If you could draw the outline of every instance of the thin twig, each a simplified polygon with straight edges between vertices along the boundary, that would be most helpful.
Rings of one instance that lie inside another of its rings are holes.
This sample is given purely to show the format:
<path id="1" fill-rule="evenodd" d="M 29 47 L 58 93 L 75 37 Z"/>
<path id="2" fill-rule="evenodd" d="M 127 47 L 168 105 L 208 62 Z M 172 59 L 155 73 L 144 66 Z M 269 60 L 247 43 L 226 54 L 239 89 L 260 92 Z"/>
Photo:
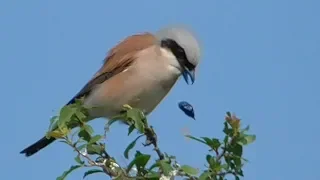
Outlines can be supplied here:
<path id="1" fill-rule="evenodd" d="M 114 177 L 118 175 L 118 172 L 114 172 L 113 170 L 106 166 L 106 162 L 112 158 L 109 158 L 103 157 L 103 159 L 102 163 L 95 162 L 95 161 L 90 158 L 87 154 L 83 153 L 71 142 L 66 138 L 64 139 L 66 140 L 68 145 L 69 145 L 80 155 L 87 160 L 89 164 L 91 167 L 94 166 L 102 168 L 105 173 L 111 177 Z M 104 149 L 105 154 L 109 157 L 110 157 L 106 151 Z M 115 161 L 114 163 L 118 165 Z"/>
<path id="2" fill-rule="evenodd" d="M 236 176 L 238 175 L 234 172 L 230 170 L 229 171 L 223 172 L 216 174 L 219 176 L 225 177 L 226 175 L 231 174 L 235 176 Z"/>
<path id="3" fill-rule="evenodd" d="M 148 146 L 152 144 L 154 147 L 154 149 L 158 155 L 160 160 L 163 160 L 164 158 L 164 154 L 163 154 L 158 146 L 157 140 L 157 136 L 152 126 L 145 128 L 145 134 L 147 138 L 147 143 L 143 144 L 144 146 Z"/>
<path id="4" fill-rule="evenodd" d="M 80 155 L 86 159 L 87 159 L 88 163 L 93 166 L 100 166 L 88 156 L 85 154 L 81 152 L 80 151 L 75 145 L 66 138 L 64 139 L 66 140 L 68 145 L 69 145 Z"/>
<path id="5" fill-rule="evenodd" d="M 226 143 L 225 147 L 221 148 L 223 149 L 222 152 L 217 154 L 216 159 L 219 163 L 221 159 L 225 154 L 226 152 L 227 147 L 226 149 L 227 144 Z"/>

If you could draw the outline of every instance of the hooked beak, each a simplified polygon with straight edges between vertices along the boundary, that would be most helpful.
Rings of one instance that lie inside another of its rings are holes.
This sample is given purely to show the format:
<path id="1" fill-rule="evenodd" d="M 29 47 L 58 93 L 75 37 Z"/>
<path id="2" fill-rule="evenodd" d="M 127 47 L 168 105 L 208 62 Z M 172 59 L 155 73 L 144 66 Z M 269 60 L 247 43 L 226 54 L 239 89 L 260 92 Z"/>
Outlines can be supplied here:
<path id="1" fill-rule="evenodd" d="M 191 70 L 191 71 L 186 68 L 184 68 L 184 70 L 182 74 L 187 84 L 189 84 L 189 76 L 191 80 L 191 84 L 193 84 L 195 80 L 195 70 Z"/>

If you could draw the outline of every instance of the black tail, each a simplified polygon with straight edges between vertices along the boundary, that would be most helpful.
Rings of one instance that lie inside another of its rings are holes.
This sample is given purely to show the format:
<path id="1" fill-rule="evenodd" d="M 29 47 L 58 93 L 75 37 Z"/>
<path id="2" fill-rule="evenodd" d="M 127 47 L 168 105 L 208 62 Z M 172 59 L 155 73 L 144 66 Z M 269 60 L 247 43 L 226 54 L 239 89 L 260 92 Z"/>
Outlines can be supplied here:
<path id="1" fill-rule="evenodd" d="M 42 138 L 35 143 L 26 148 L 19 153 L 24 154 L 28 157 L 31 156 L 36 153 L 40 150 L 44 148 L 50 144 L 55 140 L 56 140 L 55 138 L 51 137 L 48 139 L 45 137 Z"/>

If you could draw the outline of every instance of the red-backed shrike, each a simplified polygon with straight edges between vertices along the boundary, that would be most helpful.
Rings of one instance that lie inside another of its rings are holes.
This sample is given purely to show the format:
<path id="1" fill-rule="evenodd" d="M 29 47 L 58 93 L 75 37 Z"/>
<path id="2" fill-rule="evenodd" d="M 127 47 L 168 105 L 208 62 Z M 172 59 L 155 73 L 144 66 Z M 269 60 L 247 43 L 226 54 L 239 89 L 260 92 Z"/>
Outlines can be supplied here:
<path id="1" fill-rule="evenodd" d="M 77 98 L 84 97 L 84 107 L 96 107 L 89 110 L 89 120 L 102 117 L 109 119 L 119 114 L 125 104 L 141 109 L 147 116 L 161 101 L 165 97 L 176 82 L 178 78 L 182 75 L 187 83 L 190 77 L 192 85 L 195 79 L 195 70 L 200 58 L 200 48 L 197 40 L 190 31 L 179 27 L 169 27 L 161 30 L 154 34 L 146 33 L 129 36 L 110 50 L 102 66 L 94 76 L 67 104 L 73 104 Z M 48 139 L 44 137 L 20 152 L 27 156 L 31 156 L 51 143 L 56 139 L 52 137 Z"/>

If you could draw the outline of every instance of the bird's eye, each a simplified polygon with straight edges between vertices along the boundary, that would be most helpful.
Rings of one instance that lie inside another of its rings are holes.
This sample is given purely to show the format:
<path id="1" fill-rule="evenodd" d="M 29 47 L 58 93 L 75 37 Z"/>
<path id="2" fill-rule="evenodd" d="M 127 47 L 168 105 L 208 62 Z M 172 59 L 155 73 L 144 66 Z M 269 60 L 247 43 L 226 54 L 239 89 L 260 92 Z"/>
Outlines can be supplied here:
<path id="1" fill-rule="evenodd" d="M 180 53 L 184 53 L 184 50 L 182 48 L 178 48 L 178 52 Z"/>

